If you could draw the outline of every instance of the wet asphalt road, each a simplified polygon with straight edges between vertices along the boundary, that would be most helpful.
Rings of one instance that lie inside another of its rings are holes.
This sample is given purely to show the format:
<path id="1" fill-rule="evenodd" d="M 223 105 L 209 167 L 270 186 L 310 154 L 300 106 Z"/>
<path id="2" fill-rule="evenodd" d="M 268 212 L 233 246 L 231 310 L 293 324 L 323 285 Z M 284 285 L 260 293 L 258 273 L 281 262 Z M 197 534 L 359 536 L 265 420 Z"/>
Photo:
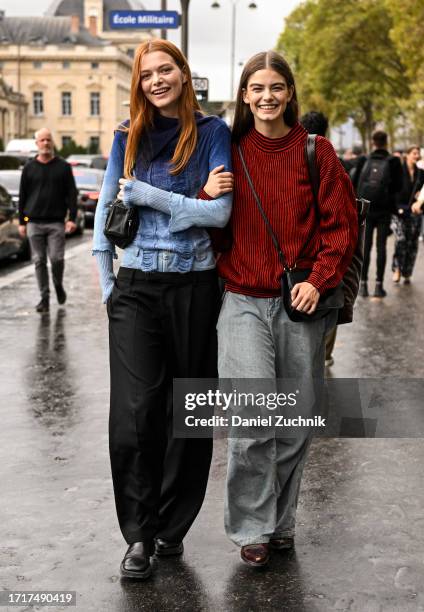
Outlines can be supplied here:
<path id="1" fill-rule="evenodd" d="M 1 423 L 0 468 L 1 476 L 0 589 L 77 591 L 77 609 L 86 612 L 184 611 L 239 612 L 274 610 L 300 612 L 409 612 L 424 611 L 424 445 L 422 439 L 318 439 L 313 444 L 301 491 L 295 552 L 274 556 L 267 571 L 253 571 L 239 562 L 239 549 L 226 539 L 223 527 L 223 486 L 225 471 L 225 442 L 217 441 L 205 505 L 186 540 L 184 558 L 157 560 L 153 579 L 142 584 L 125 583 L 119 579 L 119 563 L 126 548 L 115 518 L 107 445 L 108 385 L 107 319 L 100 301 L 97 272 L 88 241 L 69 246 L 65 275 L 69 301 L 62 309 L 53 304 L 50 317 L 39 317 L 32 308 L 39 298 L 31 268 L 13 269 L 0 277 L 0 345 Z M 358 300 L 355 324 L 340 328 L 331 377 L 423 378 L 424 356 L 424 254 L 421 246 L 413 285 L 394 287 L 387 280 L 388 296 L 384 301 Z"/>

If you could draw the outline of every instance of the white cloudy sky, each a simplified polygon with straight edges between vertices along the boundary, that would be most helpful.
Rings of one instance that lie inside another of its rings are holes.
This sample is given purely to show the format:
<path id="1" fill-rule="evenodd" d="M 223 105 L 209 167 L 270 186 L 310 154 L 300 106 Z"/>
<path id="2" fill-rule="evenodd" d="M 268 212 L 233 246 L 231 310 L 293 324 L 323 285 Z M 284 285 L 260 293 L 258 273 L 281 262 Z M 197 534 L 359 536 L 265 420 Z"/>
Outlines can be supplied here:
<path id="1" fill-rule="evenodd" d="M 189 58 L 192 71 L 199 75 L 210 79 L 210 100 L 228 99 L 230 92 L 231 13 L 233 0 L 220 0 L 221 9 L 211 9 L 212 0 L 190 0 L 189 11 Z M 236 82 L 241 70 L 238 64 L 245 61 L 254 53 L 272 48 L 275 44 L 284 24 L 284 17 L 289 14 L 294 7 L 299 4 L 299 0 L 255 0 L 258 8 L 253 10 L 247 8 L 251 0 L 237 0 L 236 25 Z M 0 8 L 6 11 L 6 16 L 27 15 L 42 15 L 50 4 L 50 0 L 39 0 L 35 3 L 29 0 L 1 0 Z M 160 0 L 142 0 L 147 10 L 160 10 Z M 180 0 L 168 0 L 168 10 L 180 11 Z M 169 30 L 169 39 L 180 44 L 179 30 Z"/>

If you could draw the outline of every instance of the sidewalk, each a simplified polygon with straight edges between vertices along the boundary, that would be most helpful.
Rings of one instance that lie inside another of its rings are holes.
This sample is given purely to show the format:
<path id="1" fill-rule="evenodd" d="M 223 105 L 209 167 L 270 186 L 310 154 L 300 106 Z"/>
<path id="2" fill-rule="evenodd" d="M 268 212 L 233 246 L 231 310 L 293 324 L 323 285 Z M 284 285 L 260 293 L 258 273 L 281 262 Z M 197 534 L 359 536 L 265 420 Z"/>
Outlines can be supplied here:
<path id="1" fill-rule="evenodd" d="M 159 559 L 153 579 L 141 584 L 120 582 L 119 565 L 126 548 L 116 521 L 109 466 L 107 432 L 108 408 L 108 361 L 106 312 L 101 305 L 95 263 L 88 246 L 66 262 L 65 278 L 69 301 L 65 308 L 53 307 L 49 318 L 42 318 L 33 311 L 38 298 L 34 275 L 24 275 L 15 284 L 0 287 L 1 323 L 0 364 L 2 438 L 0 448 L 1 481 L 0 588 L 11 590 L 76 590 L 78 611 L 85 612 L 185 611 L 242 612 L 252 611 L 325 612 L 340 610 L 352 612 L 424 612 L 424 445 L 421 439 L 315 439 L 305 471 L 299 506 L 295 552 L 274 556 L 267 571 L 253 571 L 239 562 L 239 551 L 225 536 L 223 525 L 223 488 L 225 473 L 225 441 L 217 441 L 205 505 L 185 542 L 183 559 Z M 421 244 L 413 285 L 392 288 L 389 271 L 385 301 L 358 300 L 354 324 L 339 328 L 332 377 L 376 377 L 423 378 L 424 361 L 424 252 Z"/>

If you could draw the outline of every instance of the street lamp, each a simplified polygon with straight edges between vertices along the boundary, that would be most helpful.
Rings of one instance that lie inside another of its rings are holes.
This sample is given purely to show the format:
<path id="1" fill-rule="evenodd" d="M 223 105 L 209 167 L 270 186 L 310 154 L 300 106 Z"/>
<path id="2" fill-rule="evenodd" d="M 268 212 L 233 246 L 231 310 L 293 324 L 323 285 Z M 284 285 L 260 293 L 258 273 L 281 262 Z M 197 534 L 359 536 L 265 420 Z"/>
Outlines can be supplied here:
<path id="1" fill-rule="evenodd" d="M 239 1 L 240 0 L 231 0 L 232 6 L 231 36 L 231 66 L 230 89 L 230 99 L 232 99 L 234 94 L 234 84 L 235 62 L 235 54 L 236 32 L 236 7 Z M 221 8 L 221 3 L 217 0 L 213 0 L 215 1 L 211 4 L 211 8 L 216 9 Z M 249 9 L 253 10 L 257 8 L 257 4 L 252 0 L 248 5 Z"/>

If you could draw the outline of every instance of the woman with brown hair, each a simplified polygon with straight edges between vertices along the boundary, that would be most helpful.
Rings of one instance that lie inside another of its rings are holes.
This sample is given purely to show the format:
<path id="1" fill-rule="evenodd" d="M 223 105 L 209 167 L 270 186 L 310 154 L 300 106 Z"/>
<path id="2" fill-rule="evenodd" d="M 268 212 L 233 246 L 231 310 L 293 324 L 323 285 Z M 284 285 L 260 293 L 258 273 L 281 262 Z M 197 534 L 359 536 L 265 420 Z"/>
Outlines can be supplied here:
<path id="1" fill-rule="evenodd" d="M 181 555 L 183 539 L 200 509 L 205 493 L 212 451 L 212 441 L 207 439 L 173 439 L 172 434 L 172 378 L 214 377 L 216 373 L 216 323 L 220 301 L 214 257 L 207 228 L 224 226 L 230 217 L 232 184 L 229 128 L 218 117 L 205 117 L 199 110 L 187 61 L 175 45 L 165 40 L 142 43 L 135 54 L 131 86 L 130 119 L 116 131 L 96 214 L 93 251 L 98 260 L 101 284 L 109 318 L 111 389 L 110 416 L 110 454 L 116 506 L 120 528 L 129 547 L 121 565 L 121 574 L 126 578 L 145 579 L 151 574 L 150 555 Z M 140 224 L 135 239 L 124 251 L 122 262 L 116 280 L 113 271 L 114 247 L 103 234 L 108 205 L 119 191 L 119 198 L 129 206 L 138 206 Z"/>
<path id="2" fill-rule="evenodd" d="M 393 276 L 393 282 L 398 284 L 403 276 L 404 284 L 409 284 L 417 256 L 419 236 L 421 227 L 421 216 L 413 206 L 424 183 L 424 171 L 417 166 L 420 156 L 420 150 L 416 144 L 407 148 L 405 160 L 402 165 L 403 174 L 401 191 L 396 194 L 396 202 L 395 213 L 392 217 L 391 227 L 395 237 L 395 246 L 392 264 Z"/>
<path id="3" fill-rule="evenodd" d="M 351 260 L 356 243 L 358 226 L 354 194 L 350 180 L 339 161 L 331 143 L 324 137 L 316 136 L 316 164 L 320 185 L 315 207 L 305 151 L 307 132 L 298 121 L 298 103 L 293 75 L 286 61 L 276 52 L 270 51 L 257 54 L 249 60 L 243 70 L 238 91 L 233 130 L 233 149 L 234 195 L 231 221 L 232 247 L 219 258 L 218 272 L 226 281 L 226 292 L 218 323 L 218 366 L 220 378 L 243 379 L 300 379 L 306 382 L 323 378 L 326 332 L 335 325 L 337 312 L 320 319 L 308 320 L 307 316 L 315 311 L 321 294 L 339 284 Z M 282 549 L 293 546 L 296 510 L 302 472 L 311 435 L 301 431 L 290 439 L 275 437 L 229 438 L 225 522 L 228 536 L 241 547 L 241 559 L 250 566 L 259 567 L 268 563 L 271 548 Z M 297 312 L 306 315 L 303 321 L 293 321 L 286 310 L 281 294 L 281 280 L 286 271 L 259 207 L 259 200 L 289 268 L 310 269 L 305 281 L 296 283 L 291 291 L 292 305 Z"/>

